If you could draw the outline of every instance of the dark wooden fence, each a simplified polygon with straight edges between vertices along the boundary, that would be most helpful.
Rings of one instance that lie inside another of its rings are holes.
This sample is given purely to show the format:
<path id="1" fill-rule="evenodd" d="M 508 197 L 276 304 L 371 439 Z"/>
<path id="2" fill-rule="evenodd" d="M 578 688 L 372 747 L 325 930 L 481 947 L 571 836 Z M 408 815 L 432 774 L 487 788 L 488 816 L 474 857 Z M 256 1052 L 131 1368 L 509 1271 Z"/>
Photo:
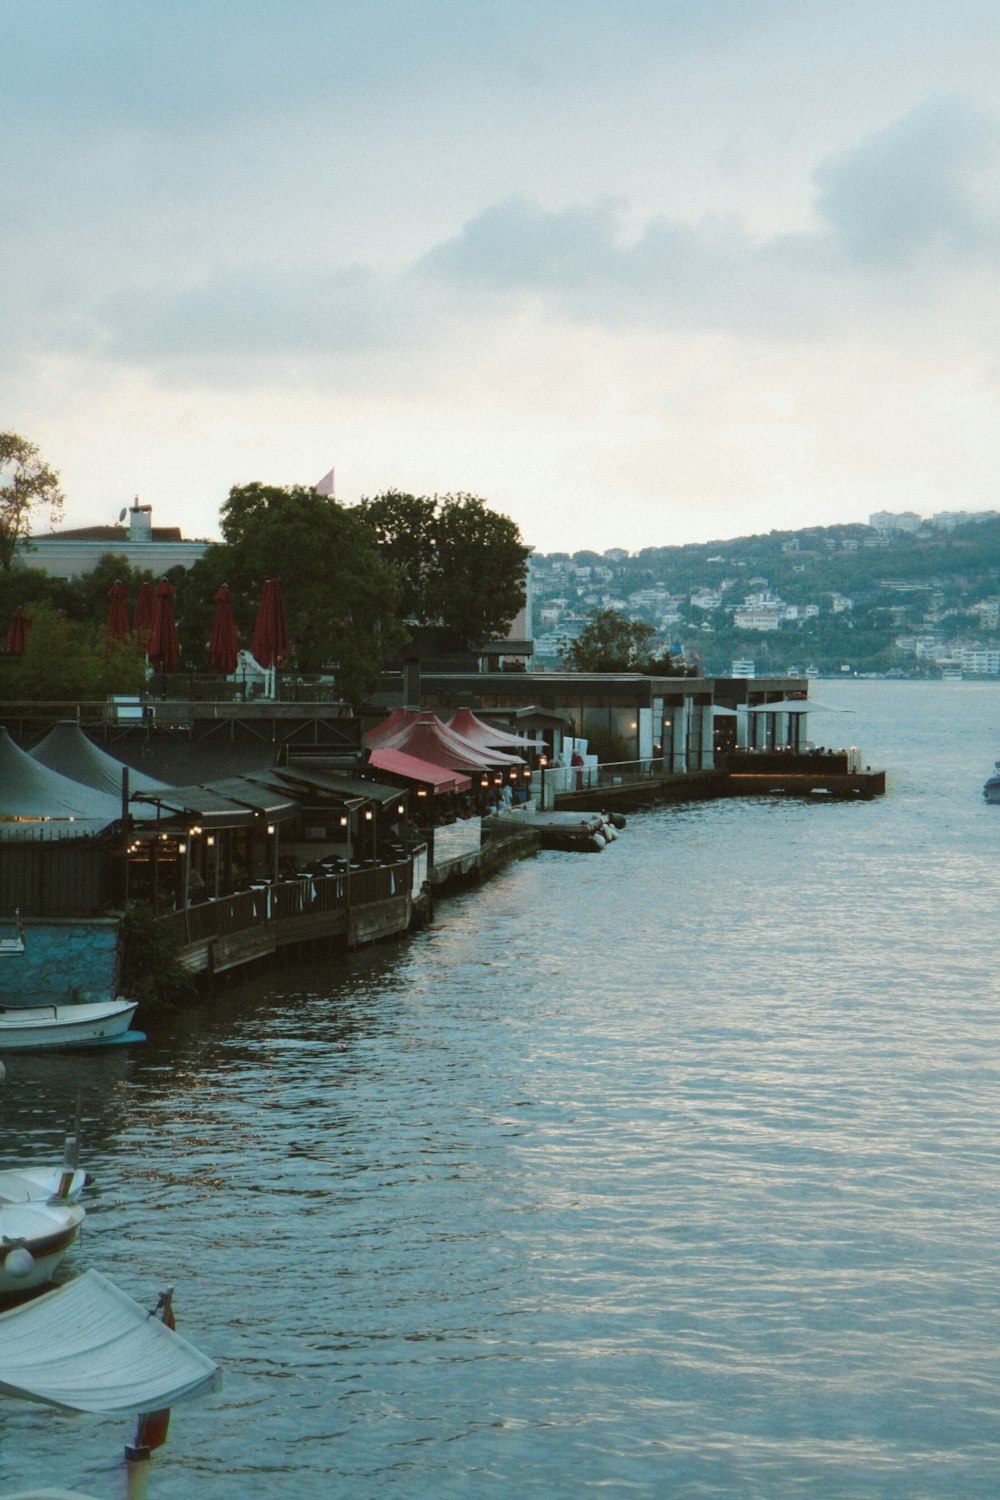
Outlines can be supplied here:
<path id="1" fill-rule="evenodd" d="M 237 933 L 261 925 L 366 906 L 408 894 L 412 865 L 407 861 L 395 865 L 367 868 L 345 874 L 280 881 L 230 895 L 208 900 L 166 915 L 161 920 L 173 930 L 179 944 L 184 947 Z"/>
<path id="2" fill-rule="evenodd" d="M 0 840 L 0 922 L 9 921 L 17 908 L 23 917 L 83 917 L 102 914 L 112 902 L 112 866 L 106 842 L 100 839 L 66 835 L 53 837 L 20 833 L 17 839 Z"/>

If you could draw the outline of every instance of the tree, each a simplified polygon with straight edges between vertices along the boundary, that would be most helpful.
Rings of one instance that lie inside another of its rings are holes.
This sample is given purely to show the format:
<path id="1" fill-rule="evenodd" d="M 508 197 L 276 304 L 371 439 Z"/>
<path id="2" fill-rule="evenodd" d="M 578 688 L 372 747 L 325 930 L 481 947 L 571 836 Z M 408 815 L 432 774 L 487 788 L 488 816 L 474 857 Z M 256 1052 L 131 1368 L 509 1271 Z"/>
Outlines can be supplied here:
<path id="1" fill-rule="evenodd" d="M 7 701 L 63 702 L 104 699 L 108 694 L 138 692 L 145 682 L 145 662 L 133 643 L 109 640 L 103 624 L 88 624 L 73 620 L 43 604 L 29 611 L 30 624 L 22 657 L 0 660 L 0 699 Z"/>
<path id="2" fill-rule="evenodd" d="M 38 509 L 48 507 L 50 522 L 61 518 L 64 498 L 59 487 L 59 475 L 44 462 L 37 446 L 18 433 L 0 433 L 0 567 L 5 573 L 11 568 L 19 542 L 30 534 L 32 514 Z"/>
<path id="3" fill-rule="evenodd" d="M 380 556 L 369 526 L 334 500 L 303 486 L 279 487 L 254 483 L 232 488 L 222 510 L 223 544 L 210 547 L 188 574 L 183 620 L 192 645 L 209 638 L 215 589 L 223 582 L 230 586 L 240 639 L 248 645 L 264 582 L 273 576 L 281 579 L 290 641 L 289 665 L 302 672 L 334 671 L 339 692 L 350 702 L 360 702 L 379 680 L 383 655 L 399 647 L 403 637 L 400 612 L 401 588 L 397 571 Z"/>
<path id="4" fill-rule="evenodd" d="M 524 603 L 529 548 L 523 544 L 517 524 L 489 508 L 481 498 L 465 493 L 428 497 L 390 491 L 373 498 L 364 497 L 353 512 L 370 528 L 380 552 L 401 576 L 407 618 L 416 624 L 442 626 L 454 644 L 469 650 L 504 635 Z"/>
<path id="5" fill-rule="evenodd" d="M 614 609 L 592 611 L 579 634 L 566 653 L 565 662 L 571 670 L 591 672 L 640 672 L 652 675 L 684 675 L 685 669 L 664 653 L 654 654 L 651 647 L 656 634 L 655 628 L 647 622 L 630 620 Z"/>

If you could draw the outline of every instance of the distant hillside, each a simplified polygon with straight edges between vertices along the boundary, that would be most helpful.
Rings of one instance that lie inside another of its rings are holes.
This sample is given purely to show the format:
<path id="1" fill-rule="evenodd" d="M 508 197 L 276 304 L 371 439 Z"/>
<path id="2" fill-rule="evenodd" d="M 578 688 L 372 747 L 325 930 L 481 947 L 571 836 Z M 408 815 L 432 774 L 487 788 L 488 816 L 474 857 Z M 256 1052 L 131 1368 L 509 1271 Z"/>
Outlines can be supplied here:
<path id="1" fill-rule="evenodd" d="M 682 546 L 647 548 L 634 555 L 613 548 L 603 555 L 588 551 L 533 556 L 533 584 L 536 639 L 544 646 L 572 633 L 590 610 L 611 607 L 654 624 L 664 642 L 678 644 L 709 671 L 727 672 L 734 657 L 753 658 L 759 671 L 815 668 L 820 671 L 893 672 L 927 676 L 960 669 L 970 675 L 1000 675 L 1000 515 L 953 525 L 923 523 L 916 531 L 879 531 L 864 525 L 807 528 Z"/>

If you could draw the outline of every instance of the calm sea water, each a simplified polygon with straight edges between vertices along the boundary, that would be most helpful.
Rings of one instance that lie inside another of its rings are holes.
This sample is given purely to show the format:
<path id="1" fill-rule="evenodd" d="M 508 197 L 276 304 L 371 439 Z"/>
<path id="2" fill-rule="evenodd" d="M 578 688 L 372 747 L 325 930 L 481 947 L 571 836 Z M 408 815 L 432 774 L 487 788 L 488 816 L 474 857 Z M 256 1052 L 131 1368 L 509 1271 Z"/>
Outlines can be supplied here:
<path id="1" fill-rule="evenodd" d="M 996 932 L 1000 809 L 983 805 L 980 787 L 1000 750 L 1000 686 L 817 683 L 814 697 L 851 713 L 813 717 L 812 737 L 831 746 L 856 743 L 891 775 L 887 798 L 859 805 L 763 800 L 674 807 L 634 816 L 622 838 L 597 857 L 547 853 L 440 907 L 433 927 L 408 941 L 316 967 L 282 965 L 187 1011 L 142 1018 L 151 1038 L 143 1049 L 75 1059 L 11 1058 L 0 1094 L 0 1162 L 57 1151 L 82 1087 L 85 1157 L 97 1180 L 84 1235 L 66 1271 L 97 1265 L 143 1303 L 173 1283 L 181 1330 L 223 1365 L 221 1388 L 174 1413 L 171 1435 L 146 1475 L 151 1500 L 215 1496 L 362 1497 L 994 1497 L 1000 1490 L 1000 1068 Z M 126 1492 L 120 1454 L 131 1424 L 62 1414 L 0 1400 L 0 1493 L 40 1482 L 76 1487 L 102 1499 Z"/>

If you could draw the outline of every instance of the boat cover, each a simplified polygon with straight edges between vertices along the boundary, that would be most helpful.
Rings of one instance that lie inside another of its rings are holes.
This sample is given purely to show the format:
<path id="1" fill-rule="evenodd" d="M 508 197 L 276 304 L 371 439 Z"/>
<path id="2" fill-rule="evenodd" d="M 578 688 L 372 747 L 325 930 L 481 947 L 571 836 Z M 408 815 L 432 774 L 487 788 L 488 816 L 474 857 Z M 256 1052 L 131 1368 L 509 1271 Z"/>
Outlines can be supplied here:
<path id="1" fill-rule="evenodd" d="M 90 1269 L 74 1280 L 0 1315 L 0 1393 L 68 1410 L 105 1414 L 135 1414 L 168 1407 L 209 1387 L 219 1373 L 217 1365 L 131 1298 L 97 1270 Z"/>

